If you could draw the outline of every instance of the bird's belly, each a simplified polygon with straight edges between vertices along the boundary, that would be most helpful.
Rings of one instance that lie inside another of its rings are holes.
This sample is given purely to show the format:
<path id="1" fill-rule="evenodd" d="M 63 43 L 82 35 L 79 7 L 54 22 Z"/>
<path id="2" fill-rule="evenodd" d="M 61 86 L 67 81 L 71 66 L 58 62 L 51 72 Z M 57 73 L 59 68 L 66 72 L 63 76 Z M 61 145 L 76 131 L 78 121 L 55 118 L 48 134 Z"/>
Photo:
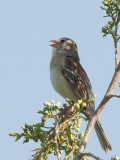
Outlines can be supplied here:
<path id="1" fill-rule="evenodd" d="M 59 70 L 56 70 L 56 67 L 55 69 L 51 69 L 50 74 L 51 82 L 53 86 L 53 87 L 56 91 L 57 92 L 63 97 L 66 98 L 68 98 L 72 101 L 76 101 L 80 98 L 76 97 L 76 96 L 73 90 L 72 91 L 72 87 L 68 84 L 67 80 L 63 77 Z"/>

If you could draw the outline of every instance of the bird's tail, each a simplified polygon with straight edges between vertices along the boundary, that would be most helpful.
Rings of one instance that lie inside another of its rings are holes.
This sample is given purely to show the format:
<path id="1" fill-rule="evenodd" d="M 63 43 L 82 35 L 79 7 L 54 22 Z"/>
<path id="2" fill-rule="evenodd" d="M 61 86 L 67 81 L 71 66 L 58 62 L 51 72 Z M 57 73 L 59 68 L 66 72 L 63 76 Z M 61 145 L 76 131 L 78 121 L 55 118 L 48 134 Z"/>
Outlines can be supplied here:
<path id="1" fill-rule="evenodd" d="M 112 150 L 112 148 L 109 141 L 108 140 L 106 135 L 101 125 L 100 121 L 97 120 L 97 121 L 95 125 L 95 130 L 97 135 L 102 148 L 103 148 L 104 151 L 107 152 L 110 150 Z"/>

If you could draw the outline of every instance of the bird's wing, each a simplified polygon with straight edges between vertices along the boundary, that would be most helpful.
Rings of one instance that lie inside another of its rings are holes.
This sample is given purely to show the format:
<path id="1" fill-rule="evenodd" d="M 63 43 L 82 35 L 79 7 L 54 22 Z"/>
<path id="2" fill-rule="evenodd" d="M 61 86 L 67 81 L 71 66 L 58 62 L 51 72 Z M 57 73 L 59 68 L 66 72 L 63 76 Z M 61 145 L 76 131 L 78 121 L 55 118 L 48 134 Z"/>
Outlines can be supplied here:
<path id="1" fill-rule="evenodd" d="M 79 62 L 78 56 L 76 59 L 76 57 L 66 56 L 65 59 L 65 65 L 63 69 L 62 67 L 62 73 L 63 75 L 69 83 L 69 84 L 75 93 L 80 99 L 84 97 L 87 97 L 85 98 L 89 99 L 93 98 L 93 94 L 91 85 L 87 75 L 83 68 Z"/>

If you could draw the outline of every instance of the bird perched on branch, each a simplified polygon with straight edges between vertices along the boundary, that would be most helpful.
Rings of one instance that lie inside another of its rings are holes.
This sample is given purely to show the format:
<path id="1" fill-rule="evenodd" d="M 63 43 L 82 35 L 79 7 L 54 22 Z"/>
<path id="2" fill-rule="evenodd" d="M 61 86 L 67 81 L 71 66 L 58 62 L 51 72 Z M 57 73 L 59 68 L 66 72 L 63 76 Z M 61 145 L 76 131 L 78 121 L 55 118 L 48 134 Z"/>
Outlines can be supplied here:
<path id="1" fill-rule="evenodd" d="M 92 89 L 90 81 L 85 71 L 81 65 L 79 60 L 78 51 L 76 43 L 72 40 L 68 38 L 59 38 L 61 39 L 49 41 L 53 43 L 49 45 L 53 47 L 52 52 L 52 56 L 50 66 L 50 76 L 53 87 L 61 96 L 65 98 L 69 98 L 72 101 L 76 102 L 84 97 L 85 97 L 88 99 L 92 99 L 94 98 Z M 103 148 L 104 151 L 112 150 L 111 146 L 103 129 L 99 120 L 98 119 L 95 125 L 95 130 L 96 132 L 102 148 Z M 91 104 L 86 107 L 86 110 L 83 109 L 82 113 L 88 117 L 86 118 L 88 118 L 94 114 L 95 109 L 94 104 Z"/>

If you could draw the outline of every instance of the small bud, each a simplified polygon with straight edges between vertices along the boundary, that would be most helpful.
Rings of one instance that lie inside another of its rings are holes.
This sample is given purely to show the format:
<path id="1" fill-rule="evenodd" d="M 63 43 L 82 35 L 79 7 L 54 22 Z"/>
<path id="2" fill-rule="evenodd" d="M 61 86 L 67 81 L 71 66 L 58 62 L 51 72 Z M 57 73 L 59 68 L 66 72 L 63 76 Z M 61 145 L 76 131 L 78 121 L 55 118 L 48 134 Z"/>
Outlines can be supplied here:
<path id="1" fill-rule="evenodd" d="M 50 107 L 52 105 L 50 103 L 46 102 L 44 102 L 44 106 Z"/>
<path id="2" fill-rule="evenodd" d="M 64 136 L 61 136 L 60 139 L 61 141 L 64 140 Z"/>
<path id="3" fill-rule="evenodd" d="M 82 106 L 83 108 L 86 107 L 86 103 L 83 103 Z"/>
<path id="4" fill-rule="evenodd" d="M 59 107 L 60 106 L 60 102 L 57 102 L 56 106 Z"/>
<path id="5" fill-rule="evenodd" d="M 78 127 L 76 128 L 80 128 L 80 124 L 75 125 Z"/>
<path id="6" fill-rule="evenodd" d="M 70 102 L 70 99 L 66 98 L 66 101 L 69 102 Z"/>
<path id="7" fill-rule="evenodd" d="M 112 21 L 108 21 L 108 23 L 110 26 L 113 22 Z"/>
<path id="8" fill-rule="evenodd" d="M 77 144 L 76 146 L 75 144 L 74 149 L 76 149 L 77 151 L 78 147 Z"/>
<path id="9" fill-rule="evenodd" d="M 109 2 L 105 1 L 102 3 L 106 6 L 109 4 L 107 3 Z"/>
<path id="10" fill-rule="evenodd" d="M 83 137 L 85 133 L 86 132 L 81 132 L 81 136 Z"/>
<path id="11" fill-rule="evenodd" d="M 48 111 L 46 109 L 45 113 L 48 114 Z"/>
<path id="12" fill-rule="evenodd" d="M 108 25 L 105 25 L 104 28 L 108 28 Z"/>
<path id="13" fill-rule="evenodd" d="M 85 96 L 84 98 L 81 99 L 85 102 L 87 99 Z"/>
<path id="14" fill-rule="evenodd" d="M 39 108 L 37 113 L 41 113 L 41 108 L 40 110 Z"/>
<path id="15" fill-rule="evenodd" d="M 78 136 L 79 139 L 82 139 L 83 135 L 84 137 L 84 132 L 81 132 Z"/>
<path id="16" fill-rule="evenodd" d="M 71 133 L 71 140 L 74 141 L 74 137 Z"/>
<path id="17" fill-rule="evenodd" d="M 98 94 L 94 94 L 94 99 L 97 95 Z"/>
<path id="18" fill-rule="evenodd" d="M 81 108 L 80 107 L 78 103 L 77 103 L 75 107 L 77 109 Z"/>
<path id="19" fill-rule="evenodd" d="M 81 100 L 77 100 L 79 101 L 76 103 L 81 104 L 83 103 L 82 98 Z"/>
<path id="20" fill-rule="evenodd" d="M 76 132 L 80 132 L 80 128 L 76 128 Z"/>
<path id="21" fill-rule="evenodd" d="M 24 126 L 21 126 L 22 129 L 24 129 Z"/>
<path id="22" fill-rule="evenodd" d="M 44 102 L 44 106 L 47 106 L 48 102 Z"/>
<path id="23" fill-rule="evenodd" d="M 44 147 L 47 145 L 45 143 L 41 143 L 41 146 Z"/>
<path id="24" fill-rule="evenodd" d="M 72 126 L 72 130 L 76 129 L 75 128 L 75 126 Z"/>
<path id="25" fill-rule="evenodd" d="M 81 119 L 80 120 L 79 118 L 78 123 L 81 124 Z"/>
<path id="26" fill-rule="evenodd" d="M 51 104 L 55 105 L 54 104 L 54 101 L 52 99 Z"/>

